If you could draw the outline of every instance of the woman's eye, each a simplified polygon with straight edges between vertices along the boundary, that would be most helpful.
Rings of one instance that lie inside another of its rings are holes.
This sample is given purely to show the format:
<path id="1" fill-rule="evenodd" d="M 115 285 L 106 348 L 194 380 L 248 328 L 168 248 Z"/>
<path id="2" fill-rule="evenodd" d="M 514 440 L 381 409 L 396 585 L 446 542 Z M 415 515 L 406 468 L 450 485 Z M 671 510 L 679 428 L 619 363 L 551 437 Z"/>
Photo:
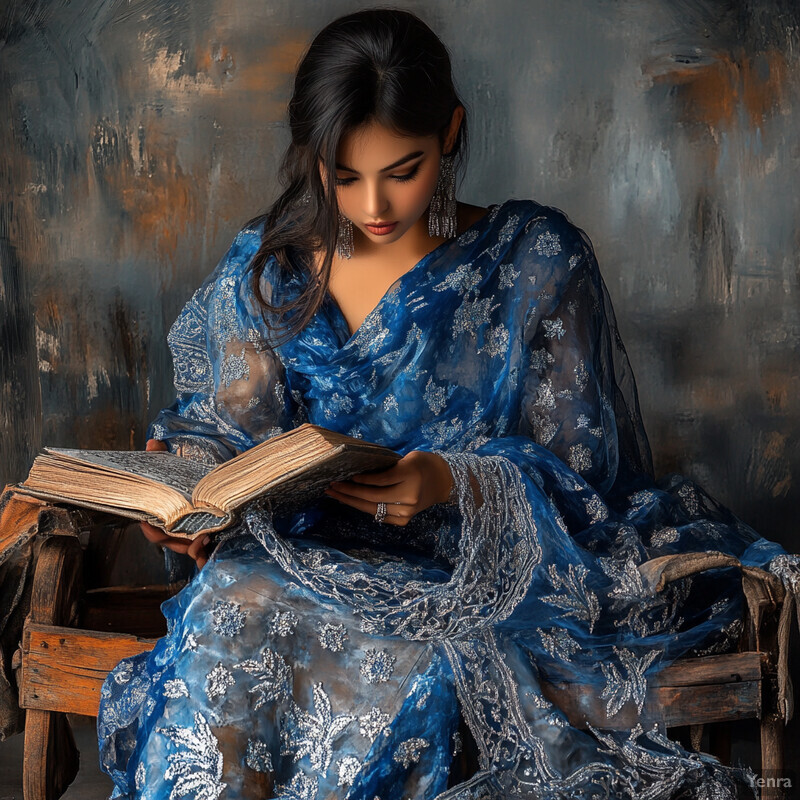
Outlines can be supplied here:
<path id="1" fill-rule="evenodd" d="M 335 180 L 335 186 L 348 186 L 352 184 L 355 180 L 355 178 L 341 178 L 337 177 Z"/>
<path id="2" fill-rule="evenodd" d="M 404 182 L 412 180 L 416 177 L 419 170 L 419 164 L 417 164 L 412 170 L 407 173 L 400 175 L 391 175 L 392 178 L 399 182 Z"/>

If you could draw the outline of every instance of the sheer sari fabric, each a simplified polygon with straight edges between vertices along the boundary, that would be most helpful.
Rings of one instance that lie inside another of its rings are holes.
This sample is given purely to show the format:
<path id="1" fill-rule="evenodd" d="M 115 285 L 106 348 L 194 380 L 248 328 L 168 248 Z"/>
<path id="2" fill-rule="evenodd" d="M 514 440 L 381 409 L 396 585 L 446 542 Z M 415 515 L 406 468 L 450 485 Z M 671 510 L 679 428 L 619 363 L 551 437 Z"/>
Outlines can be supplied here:
<path id="1" fill-rule="evenodd" d="M 508 201 L 421 260 L 390 288 L 353 336 L 331 297 L 304 331 L 274 350 L 264 346 L 267 330 L 250 288 L 249 264 L 260 243 L 259 229 L 242 230 L 218 267 L 187 305 L 170 333 L 179 398 L 155 420 L 150 433 L 187 457 L 219 462 L 305 420 L 406 452 L 437 451 L 448 461 L 457 483 L 458 506 L 434 506 L 401 529 L 325 500 L 288 517 L 252 506 L 190 583 L 163 607 L 170 631 L 153 652 L 122 661 L 105 682 L 98 725 L 103 768 L 115 779 L 114 798 L 261 798 L 389 800 L 408 798 L 732 798 L 747 795 L 748 776 L 686 751 L 649 725 L 580 731 L 541 693 L 541 681 L 577 681 L 595 687 L 610 718 L 643 705 L 651 676 L 682 654 L 730 649 L 738 637 L 743 602 L 738 572 L 723 569 L 702 580 L 684 579 L 657 596 L 648 591 L 637 567 L 651 557 L 685 551 L 722 550 L 755 567 L 778 558 L 791 573 L 797 564 L 685 479 L 654 482 L 630 369 L 589 241 L 559 211 L 528 201 Z M 286 298 L 301 290 L 304 277 L 282 275 L 272 260 L 261 285 L 267 297 Z M 461 718 L 477 754 L 477 773 L 463 772 Z"/>

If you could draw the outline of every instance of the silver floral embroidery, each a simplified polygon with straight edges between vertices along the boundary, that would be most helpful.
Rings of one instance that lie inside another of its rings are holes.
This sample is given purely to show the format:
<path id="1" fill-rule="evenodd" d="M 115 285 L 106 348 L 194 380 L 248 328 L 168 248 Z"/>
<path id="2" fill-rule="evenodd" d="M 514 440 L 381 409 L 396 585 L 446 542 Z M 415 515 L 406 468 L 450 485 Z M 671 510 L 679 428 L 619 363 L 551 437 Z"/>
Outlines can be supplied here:
<path id="1" fill-rule="evenodd" d="M 589 374 L 585 362 L 582 360 L 574 367 L 575 381 L 577 387 L 581 392 L 585 390 L 589 382 Z"/>
<path id="2" fill-rule="evenodd" d="M 374 684 L 387 682 L 390 678 L 394 670 L 395 656 L 391 655 L 387 650 L 383 649 L 379 651 L 374 649 L 367 649 L 360 665 L 360 671 L 363 678 L 368 684 Z"/>
<path id="3" fill-rule="evenodd" d="M 571 661 L 572 655 L 580 649 L 580 645 L 572 638 L 566 630 L 559 628 L 548 631 L 538 628 L 537 631 L 540 637 L 543 646 L 553 657 L 562 659 L 566 661 Z"/>
<path id="4" fill-rule="evenodd" d="M 144 788 L 146 779 L 146 770 L 144 762 L 140 762 L 136 769 L 134 778 L 135 788 L 138 790 L 142 790 Z"/>
<path id="5" fill-rule="evenodd" d="M 540 445 L 547 446 L 554 437 L 558 431 L 558 426 L 548 418 L 542 415 L 534 414 L 532 417 L 532 423 L 535 441 Z"/>
<path id="6" fill-rule="evenodd" d="M 418 710 L 422 710 L 427 704 L 432 692 L 430 684 L 424 686 L 415 704 L 415 708 Z M 417 675 L 414 680 L 410 689 L 409 695 L 412 695 L 418 691 L 418 688 L 426 681 L 422 675 Z"/>
<path id="7" fill-rule="evenodd" d="M 593 523 L 601 522 L 607 519 L 609 514 L 608 509 L 598 494 L 594 494 L 584 503 L 586 512 L 590 517 Z"/>
<path id="8" fill-rule="evenodd" d="M 477 230 L 471 229 L 462 234 L 457 241 L 460 246 L 465 247 L 473 243 L 477 239 L 479 234 Z"/>
<path id="9" fill-rule="evenodd" d="M 741 636 L 743 627 L 743 619 L 735 619 L 727 625 L 722 627 L 721 632 L 722 636 L 710 645 L 704 648 L 695 651 L 698 656 L 705 656 L 731 652 L 736 642 L 738 642 Z"/>
<path id="10" fill-rule="evenodd" d="M 571 271 L 575 269 L 580 261 L 580 255 L 574 254 L 570 256 L 568 262 L 569 270 Z"/>
<path id="11" fill-rule="evenodd" d="M 247 767 L 255 771 L 265 773 L 273 771 L 272 757 L 267 744 L 263 741 L 259 740 L 248 739 L 245 761 Z"/>
<path id="12" fill-rule="evenodd" d="M 361 762 L 356 758 L 352 756 L 346 756 L 338 762 L 338 786 L 351 786 L 354 782 L 360 770 Z"/>
<path id="13" fill-rule="evenodd" d="M 600 615 L 600 608 L 597 595 L 586 587 L 587 568 L 581 564 L 569 564 L 566 574 L 559 572 L 555 564 L 551 564 L 548 569 L 548 575 L 554 589 L 557 593 L 543 596 L 541 601 L 555 606 L 565 612 L 565 616 L 573 617 L 589 623 L 589 630 L 592 631 Z"/>
<path id="14" fill-rule="evenodd" d="M 173 679 L 165 681 L 163 689 L 163 693 L 165 697 L 173 699 L 183 697 L 189 697 L 188 689 L 185 682 L 181 679 Z"/>
<path id="15" fill-rule="evenodd" d="M 447 290 L 452 290 L 457 292 L 462 296 L 474 290 L 481 283 L 481 276 L 479 268 L 473 268 L 472 262 L 455 267 L 446 277 L 445 280 L 433 287 L 434 291 L 441 292 Z"/>
<path id="16" fill-rule="evenodd" d="M 325 416 L 332 419 L 343 413 L 349 413 L 353 407 L 353 401 L 349 396 L 343 395 L 338 392 L 334 392 L 329 398 L 324 410 Z"/>
<path id="17" fill-rule="evenodd" d="M 552 381 L 549 377 L 540 382 L 536 390 L 536 399 L 534 406 L 542 408 L 546 410 L 553 410 L 556 406 L 556 400 Z"/>
<path id="18" fill-rule="evenodd" d="M 510 241 L 514 237 L 514 232 L 519 222 L 519 215 L 511 215 L 504 224 L 499 233 L 497 242 L 485 251 L 493 260 L 498 258 L 503 245 Z"/>
<path id="19" fill-rule="evenodd" d="M 583 444 L 576 444 L 569 447 L 568 462 L 571 469 L 578 473 L 583 473 L 589 471 L 592 467 L 591 450 Z"/>
<path id="20" fill-rule="evenodd" d="M 243 346 L 239 354 L 233 353 L 228 354 L 223 361 L 220 370 L 220 381 L 227 387 L 237 380 L 248 380 L 250 373 L 250 367 L 245 356 L 246 349 Z"/>
<path id="21" fill-rule="evenodd" d="M 121 662 L 113 672 L 114 680 L 117 684 L 122 685 L 128 683 L 131 679 L 133 675 L 131 663 L 126 660 L 126 661 Z"/>
<path id="22" fill-rule="evenodd" d="M 197 651 L 198 643 L 196 638 L 193 633 L 189 633 L 186 637 L 182 650 Z"/>
<path id="23" fill-rule="evenodd" d="M 485 352 L 491 357 L 495 357 L 505 353 L 509 342 L 509 332 L 502 323 L 495 327 L 491 327 L 486 333 L 484 339 L 484 346 L 478 350 L 479 353 Z"/>
<path id="24" fill-rule="evenodd" d="M 500 275 L 498 284 L 499 288 L 512 288 L 520 274 L 519 270 L 515 270 L 513 263 L 500 264 Z"/>
<path id="25" fill-rule="evenodd" d="M 440 414 L 444 408 L 447 400 L 454 390 L 454 387 L 437 386 L 434 382 L 432 375 L 427 382 L 423 397 L 429 408 L 436 414 Z"/>
<path id="26" fill-rule="evenodd" d="M 564 728 L 568 727 L 569 723 L 564 717 L 563 714 L 557 711 L 552 712 L 547 718 L 549 725 Z"/>
<path id="27" fill-rule="evenodd" d="M 267 702 L 281 702 L 290 696 L 293 679 L 293 671 L 290 665 L 284 660 L 282 656 L 273 650 L 267 648 L 262 651 L 261 661 L 249 659 L 234 665 L 234 667 L 246 671 L 256 679 L 257 683 L 248 692 L 259 695 L 253 709 L 257 710 Z"/>
<path id="28" fill-rule="evenodd" d="M 397 399 L 394 394 L 388 394 L 384 400 L 383 406 L 384 412 L 395 411 L 399 408 Z"/>
<path id="29" fill-rule="evenodd" d="M 389 715 L 384 713 L 378 707 L 372 707 L 368 714 L 359 717 L 359 730 L 360 734 L 372 742 L 383 732 L 388 732 L 390 719 Z"/>
<path id="30" fill-rule="evenodd" d="M 463 751 L 463 738 L 459 730 L 453 733 L 452 740 L 453 748 L 452 752 L 452 756 L 456 756 Z"/>
<path id="31" fill-rule="evenodd" d="M 226 783 L 221 781 L 223 762 L 223 758 L 218 746 L 218 742 L 202 713 L 198 711 L 194 715 L 194 727 L 170 726 L 166 728 L 157 728 L 158 732 L 164 735 L 180 749 L 166 756 L 169 764 L 165 774 L 165 780 L 175 781 L 168 800 L 175 800 L 194 793 L 194 800 L 216 800 L 226 788 Z"/>
<path id="32" fill-rule="evenodd" d="M 772 559 L 769 563 L 767 568 L 769 572 L 779 578 L 786 589 L 796 594 L 800 594 L 800 556 L 794 555 L 782 554 Z"/>
<path id="33" fill-rule="evenodd" d="M 606 685 L 601 694 L 602 699 L 608 698 L 606 706 L 607 714 L 611 716 L 615 715 L 628 700 L 632 700 L 636 705 L 640 714 L 646 697 L 647 684 L 644 673 L 657 656 L 655 649 L 640 657 L 626 648 L 619 648 L 615 646 L 613 649 L 618 659 L 619 667 L 613 662 L 600 661 L 600 665 L 606 679 Z"/>
<path id="34" fill-rule="evenodd" d="M 341 624 L 325 623 L 324 625 L 320 625 L 318 629 L 318 639 L 320 644 L 323 648 L 333 652 L 340 652 L 344 650 L 344 641 L 348 638 L 345 626 Z"/>
<path id="35" fill-rule="evenodd" d="M 631 495 L 628 499 L 631 505 L 638 509 L 651 502 L 655 499 L 655 495 L 652 491 L 646 490 L 640 490 Z"/>
<path id="36" fill-rule="evenodd" d="M 281 798 L 281 800 L 315 800 L 318 790 L 318 783 L 317 778 L 299 773 L 294 776 L 289 784 L 280 784 L 275 787 L 276 796 Z"/>
<path id="37" fill-rule="evenodd" d="M 677 529 L 673 527 L 665 527 L 653 532 L 651 539 L 652 546 L 657 547 L 661 547 L 667 544 L 673 543 L 677 541 L 679 537 L 679 533 Z"/>
<path id="38" fill-rule="evenodd" d="M 591 421 L 589 417 L 584 414 L 580 414 L 577 418 L 575 428 L 576 429 L 588 428 Z"/>
<path id="39" fill-rule="evenodd" d="M 559 316 L 554 320 L 543 319 L 541 324 L 544 330 L 544 335 L 546 339 L 560 339 L 565 335 L 566 331 L 564 327 L 563 322 Z"/>
<path id="40" fill-rule="evenodd" d="M 212 609 L 212 613 L 213 627 L 215 632 L 223 636 L 232 637 L 239 634 L 244 626 L 248 611 L 242 611 L 238 603 L 218 600 Z"/>
<path id="41" fill-rule="evenodd" d="M 353 340 L 353 344 L 358 348 L 358 357 L 362 359 L 372 352 L 376 352 L 383 344 L 386 339 L 390 334 L 389 328 L 383 327 L 383 322 L 381 314 L 373 310 L 366 318 L 357 332 Z"/>
<path id="42" fill-rule="evenodd" d="M 418 763 L 424 750 L 430 746 L 429 742 L 425 739 L 420 737 L 413 737 L 400 743 L 393 755 L 393 760 L 407 769 L 413 764 Z"/>
<path id="43" fill-rule="evenodd" d="M 558 235 L 548 231 L 539 235 L 534 246 L 538 254 L 548 257 L 554 256 L 561 252 L 561 245 Z"/>
<path id="44" fill-rule="evenodd" d="M 210 700 L 220 696 L 224 696 L 228 689 L 235 684 L 235 680 L 231 672 L 219 661 L 216 666 L 206 676 L 206 681 L 205 692 Z"/>
<path id="45" fill-rule="evenodd" d="M 689 514 L 693 516 L 697 514 L 699 510 L 699 503 L 696 490 L 690 484 L 683 484 L 678 491 L 678 495 L 681 499 L 686 510 Z"/>
<path id="46" fill-rule="evenodd" d="M 453 315 L 452 338 L 456 339 L 462 333 L 474 333 L 480 326 L 489 322 L 492 311 L 499 307 L 499 303 L 492 305 L 493 296 L 489 298 L 477 298 L 473 300 L 464 300 Z"/>
<path id="47" fill-rule="evenodd" d="M 320 682 L 313 686 L 314 709 L 316 714 L 306 711 L 293 702 L 282 727 L 281 736 L 283 744 L 281 754 L 292 756 L 295 763 L 307 755 L 313 769 L 323 774 L 327 773 L 332 759 L 333 743 L 357 717 L 349 714 L 334 715 L 329 697 Z"/>
<path id="48" fill-rule="evenodd" d="M 276 612 L 267 623 L 267 630 L 270 635 L 284 638 L 293 634 L 299 620 L 296 614 L 292 610 L 284 612 Z"/>
<path id="49" fill-rule="evenodd" d="M 545 371 L 549 365 L 552 365 L 555 361 L 555 357 L 544 348 L 540 348 L 531 352 L 531 367 L 538 371 Z"/>

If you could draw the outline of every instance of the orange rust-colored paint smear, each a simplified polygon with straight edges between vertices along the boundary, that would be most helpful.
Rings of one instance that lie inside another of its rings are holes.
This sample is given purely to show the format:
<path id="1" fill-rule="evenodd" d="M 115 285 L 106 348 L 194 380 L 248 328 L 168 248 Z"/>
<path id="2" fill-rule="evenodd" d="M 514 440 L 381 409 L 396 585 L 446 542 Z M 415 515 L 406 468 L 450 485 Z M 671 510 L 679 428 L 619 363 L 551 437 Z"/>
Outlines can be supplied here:
<path id="1" fill-rule="evenodd" d="M 785 56 L 776 49 L 752 56 L 720 54 L 715 62 L 697 65 L 678 65 L 667 73 L 654 77 L 655 82 L 669 82 L 678 87 L 677 94 L 683 108 L 683 121 L 688 122 L 703 122 L 713 129 L 731 126 L 741 107 L 745 109 L 752 124 L 758 127 L 780 104 L 783 97 L 783 87 L 787 79 L 787 67 Z"/>
<path id="2" fill-rule="evenodd" d="M 742 100 L 754 126 L 758 126 L 784 103 L 784 88 L 789 83 L 788 68 L 784 53 L 776 50 L 770 50 L 745 61 L 742 73 Z"/>

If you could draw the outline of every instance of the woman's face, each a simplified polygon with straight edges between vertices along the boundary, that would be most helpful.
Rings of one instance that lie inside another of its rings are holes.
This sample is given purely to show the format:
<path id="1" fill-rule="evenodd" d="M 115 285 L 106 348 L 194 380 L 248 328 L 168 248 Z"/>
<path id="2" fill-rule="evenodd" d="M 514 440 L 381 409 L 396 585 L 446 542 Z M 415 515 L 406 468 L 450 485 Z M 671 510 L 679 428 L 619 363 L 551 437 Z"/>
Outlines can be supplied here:
<path id="1" fill-rule="evenodd" d="M 378 244 L 389 244 L 395 242 L 416 225 L 424 225 L 423 216 L 428 207 L 436 186 L 442 150 L 437 136 L 421 137 L 399 135 L 377 123 L 368 123 L 342 138 L 337 152 L 336 175 L 336 189 L 339 209 L 369 241 Z"/>

